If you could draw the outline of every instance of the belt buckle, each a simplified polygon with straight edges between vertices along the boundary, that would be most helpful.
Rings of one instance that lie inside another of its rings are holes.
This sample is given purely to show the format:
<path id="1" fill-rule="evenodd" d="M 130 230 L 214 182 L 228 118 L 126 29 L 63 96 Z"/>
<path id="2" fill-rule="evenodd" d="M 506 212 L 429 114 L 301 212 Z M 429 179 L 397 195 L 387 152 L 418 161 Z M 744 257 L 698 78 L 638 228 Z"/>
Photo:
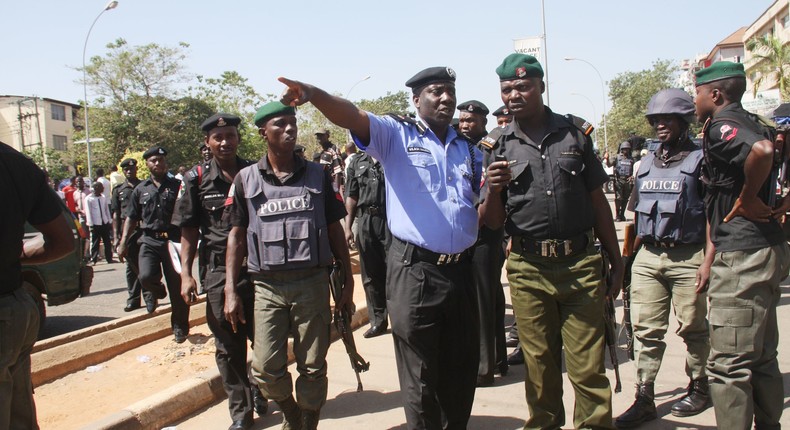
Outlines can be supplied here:
<path id="1" fill-rule="evenodd" d="M 557 253 L 557 248 L 560 242 L 556 240 L 546 240 L 541 242 L 541 256 L 548 257 L 555 258 L 560 256 Z"/>
<path id="2" fill-rule="evenodd" d="M 447 261 L 448 255 L 446 254 L 440 254 L 437 260 L 437 265 L 444 265 Z"/>

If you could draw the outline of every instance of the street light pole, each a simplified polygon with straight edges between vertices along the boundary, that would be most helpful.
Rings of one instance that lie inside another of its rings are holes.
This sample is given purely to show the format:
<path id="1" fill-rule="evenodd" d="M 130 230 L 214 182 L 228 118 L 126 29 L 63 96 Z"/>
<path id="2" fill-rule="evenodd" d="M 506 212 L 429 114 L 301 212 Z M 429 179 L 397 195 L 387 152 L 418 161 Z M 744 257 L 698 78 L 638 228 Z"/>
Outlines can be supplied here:
<path id="1" fill-rule="evenodd" d="M 592 108 L 593 112 L 593 117 L 597 119 L 597 115 L 595 109 L 595 107 L 591 99 L 585 95 L 578 93 L 573 92 L 569 94 L 582 97 L 585 99 L 589 102 Z M 597 127 L 594 131 L 596 144 L 599 144 L 598 137 L 597 133 L 598 133 Z"/>
<path id="2" fill-rule="evenodd" d="M 605 145 L 606 150 L 608 150 L 608 143 L 607 120 L 606 99 L 605 82 L 602 77 L 599 71 L 593 64 L 586 60 L 579 58 L 569 57 L 565 57 L 564 60 L 567 61 L 580 61 L 585 63 L 592 67 L 598 75 L 601 83 L 602 92 L 603 110 L 604 133 Z"/>
<path id="3" fill-rule="evenodd" d="M 345 94 L 344 98 L 348 99 L 349 96 L 352 90 L 359 84 L 371 78 L 371 75 L 368 75 L 366 76 L 355 83 L 350 87 L 350 88 Z"/>
<path id="4" fill-rule="evenodd" d="M 91 147 L 90 138 L 89 119 L 88 108 L 87 87 L 86 64 L 86 54 L 87 44 L 92 30 L 98 20 L 104 12 L 116 8 L 119 2 L 114 0 L 109 2 L 101 12 L 97 15 L 89 29 L 85 39 L 82 58 L 83 79 L 84 99 L 85 136 L 87 152 L 88 176 L 90 179 L 92 176 Z"/>

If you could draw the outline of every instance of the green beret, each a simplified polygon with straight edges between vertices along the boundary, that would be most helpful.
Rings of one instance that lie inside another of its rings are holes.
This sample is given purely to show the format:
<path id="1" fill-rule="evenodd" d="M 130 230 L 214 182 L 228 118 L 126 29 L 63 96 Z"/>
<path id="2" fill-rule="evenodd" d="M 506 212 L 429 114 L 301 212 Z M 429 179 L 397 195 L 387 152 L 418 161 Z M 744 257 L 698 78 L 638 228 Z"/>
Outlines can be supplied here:
<path id="1" fill-rule="evenodd" d="M 723 79 L 732 78 L 745 78 L 744 67 L 742 63 L 737 63 L 726 61 L 721 61 L 712 64 L 711 66 L 698 70 L 695 74 L 695 85 L 698 86 Z"/>
<path id="2" fill-rule="evenodd" d="M 271 117 L 286 115 L 295 115 L 295 111 L 294 107 L 284 104 L 279 101 L 272 101 L 259 108 L 254 117 L 254 124 L 258 127 L 263 126 Z"/>
<path id="3" fill-rule="evenodd" d="M 166 156 L 167 152 L 163 147 L 159 146 L 155 146 L 150 148 L 143 153 L 142 157 L 146 160 L 151 157 L 157 155 Z"/>
<path id="4" fill-rule="evenodd" d="M 457 108 L 460 111 L 464 111 L 472 113 L 480 114 L 486 116 L 489 112 L 488 108 L 482 103 L 476 100 L 471 100 L 466 102 L 465 102 L 458 105 Z"/>
<path id="5" fill-rule="evenodd" d="M 232 126 L 237 126 L 241 123 L 241 118 L 235 115 L 227 113 L 216 113 L 204 121 L 200 126 L 201 130 L 207 133 L 213 129 L 217 127 Z"/>
<path id="6" fill-rule="evenodd" d="M 496 70 L 496 72 L 500 78 L 500 81 L 504 81 L 534 77 L 543 78 L 544 74 L 543 68 L 535 57 L 530 55 L 518 53 L 514 53 L 507 56 Z"/>

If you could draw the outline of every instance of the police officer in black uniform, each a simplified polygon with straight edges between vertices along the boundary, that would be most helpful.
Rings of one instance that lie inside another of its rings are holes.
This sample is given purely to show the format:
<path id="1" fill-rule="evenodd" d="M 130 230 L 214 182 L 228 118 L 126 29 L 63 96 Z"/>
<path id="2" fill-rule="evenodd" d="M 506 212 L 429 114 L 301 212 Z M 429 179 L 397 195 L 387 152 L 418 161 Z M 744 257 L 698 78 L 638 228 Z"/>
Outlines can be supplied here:
<path id="1" fill-rule="evenodd" d="M 126 179 L 123 183 L 115 187 L 112 193 L 111 204 L 113 215 L 113 234 L 115 238 L 115 247 L 118 248 L 123 231 L 123 225 L 128 213 L 132 191 L 141 181 L 137 176 L 137 159 L 127 158 L 121 162 L 120 166 Z M 141 235 L 140 229 L 136 228 L 132 233 L 129 239 L 126 258 L 126 277 L 128 293 L 128 298 L 124 311 L 129 312 L 141 308 L 141 296 L 145 300 L 147 312 L 152 313 L 156 308 L 156 302 L 152 295 L 149 291 L 144 291 L 138 277 L 139 271 L 138 263 L 139 247 L 137 242 Z"/>
<path id="2" fill-rule="evenodd" d="M 480 360 L 477 379 L 477 386 L 489 386 L 493 384 L 495 370 L 506 375 L 508 368 L 504 329 L 505 303 L 504 291 L 501 284 L 501 270 L 504 263 L 504 228 L 491 229 L 483 225 L 479 228 L 478 238 L 474 247 L 472 266 L 475 283 L 480 331 Z M 489 110 L 484 104 L 476 100 L 471 100 L 458 105 L 459 117 L 459 131 L 472 142 L 478 144 L 484 155 L 483 164 L 490 164 L 490 144 L 480 140 L 487 135 L 486 127 Z"/>
<path id="3" fill-rule="evenodd" d="M 386 333 L 388 326 L 388 317 L 385 286 L 386 278 L 386 251 L 389 247 L 391 236 L 387 226 L 386 211 L 385 181 L 383 169 L 379 162 L 363 151 L 353 159 L 348 167 L 345 204 L 347 212 L 345 235 L 350 248 L 354 242 L 354 236 L 351 227 L 356 216 L 358 229 L 356 244 L 359 251 L 362 281 L 365 290 L 370 319 L 370 327 L 362 336 L 366 338 L 375 337 Z"/>
<path id="4" fill-rule="evenodd" d="M 633 166 L 635 161 L 631 154 L 631 143 L 627 141 L 620 144 L 618 155 L 614 161 L 610 163 L 608 151 L 604 156 L 604 160 L 608 166 L 614 166 L 615 184 L 615 200 L 616 216 L 615 221 L 622 222 L 626 220 L 625 215 L 625 211 L 633 186 Z"/>
<path id="5" fill-rule="evenodd" d="M 231 418 L 233 422 L 230 429 L 246 429 L 253 424 L 252 409 L 260 416 L 266 414 L 267 402 L 247 372 L 247 339 L 254 340 L 252 324 L 241 325 L 241 330 L 234 331 L 224 316 L 225 252 L 230 225 L 222 218 L 228 193 L 236 173 L 253 162 L 239 158 L 236 153 L 239 142 L 238 124 L 242 121 L 237 115 L 218 113 L 203 121 L 201 128 L 206 134 L 205 145 L 211 149 L 213 157 L 209 162 L 199 164 L 186 173 L 182 183 L 182 191 L 177 202 L 177 210 L 173 218 L 173 224 L 181 226 L 181 274 L 182 296 L 188 305 L 195 298 L 196 282 L 191 273 L 199 236 L 207 257 L 207 270 L 204 278 L 207 294 L 206 316 L 208 325 L 215 337 L 215 358 L 228 399 Z M 252 320 L 254 296 L 250 278 L 243 272 L 237 285 L 237 294 L 241 299 L 246 319 Z"/>
<path id="6" fill-rule="evenodd" d="M 152 176 L 137 185 L 131 195 L 131 201 L 118 250 L 119 257 L 123 258 L 128 254 L 129 241 L 133 231 L 140 222 L 142 236 L 138 241 L 140 248 L 138 261 L 140 281 L 143 289 L 152 292 L 154 299 L 164 299 L 169 291 L 171 304 L 171 323 L 176 343 L 182 343 L 186 340 L 189 330 L 189 308 L 181 296 L 180 278 L 173 265 L 169 251 L 168 240 L 180 241 L 180 231 L 171 221 L 180 184 L 177 180 L 167 174 L 166 150 L 160 146 L 155 146 L 144 152 L 143 157 Z M 167 285 L 167 290 L 161 282 L 163 270 Z"/>
<path id="7" fill-rule="evenodd" d="M 497 127 L 504 127 L 508 125 L 513 120 L 513 116 L 507 108 L 507 107 L 503 105 L 491 114 L 497 118 Z"/>

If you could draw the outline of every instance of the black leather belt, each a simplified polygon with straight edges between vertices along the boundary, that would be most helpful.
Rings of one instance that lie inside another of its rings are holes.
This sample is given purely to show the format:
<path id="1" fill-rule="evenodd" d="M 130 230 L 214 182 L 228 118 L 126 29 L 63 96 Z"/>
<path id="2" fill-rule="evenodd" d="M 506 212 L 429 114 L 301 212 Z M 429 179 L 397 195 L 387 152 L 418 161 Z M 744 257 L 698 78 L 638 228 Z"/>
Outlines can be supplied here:
<path id="1" fill-rule="evenodd" d="M 448 254 L 437 253 L 393 237 L 393 240 L 400 242 L 406 247 L 406 255 L 411 254 L 411 261 L 414 262 L 416 261 L 423 262 L 439 266 L 455 264 L 467 261 L 472 255 L 472 247 L 468 248 L 460 253 Z"/>
<path id="2" fill-rule="evenodd" d="M 168 232 L 162 232 L 150 230 L 144 230 L 143 233 L 146 236 L 153 237 L 159 239 L 168 239 L 169 235 L 168 236 Z"/>
<path id="3" fill-rule="evenodd" d="M 659 248 L 667 249 L 679 247 L 690 244 L 680 242 L 666 241 L 644 240 L 644 244 Z"/>
<path id="4" fill-rule="evenodd" d="M 523 253 L 532 254 L 544 257 L 553 258 L 558 258 L 576 255 L 586 249 L 589 241 L 588 233 L 584 233 L 568 239 L 560 240 L 556 239 L 538 240 L 525 236 L 513 236 L 512 242 L 517 251 L 520 249 Z"/>
<path id="5" fill-rule="evenodd" d="M 358 208 L 359 216 L 367 215 L 374 216 L 384 216 L 385 212 L 384 208 L 381 208 L 377 206 L 367 206 Z"/>
<path id="6" fill-rule="evenodd" d="M 0 298 L 2 298 L 14 295 L 16 291 L 16 289 L 11 291 L 5 292 L 0 292 Z"/>

